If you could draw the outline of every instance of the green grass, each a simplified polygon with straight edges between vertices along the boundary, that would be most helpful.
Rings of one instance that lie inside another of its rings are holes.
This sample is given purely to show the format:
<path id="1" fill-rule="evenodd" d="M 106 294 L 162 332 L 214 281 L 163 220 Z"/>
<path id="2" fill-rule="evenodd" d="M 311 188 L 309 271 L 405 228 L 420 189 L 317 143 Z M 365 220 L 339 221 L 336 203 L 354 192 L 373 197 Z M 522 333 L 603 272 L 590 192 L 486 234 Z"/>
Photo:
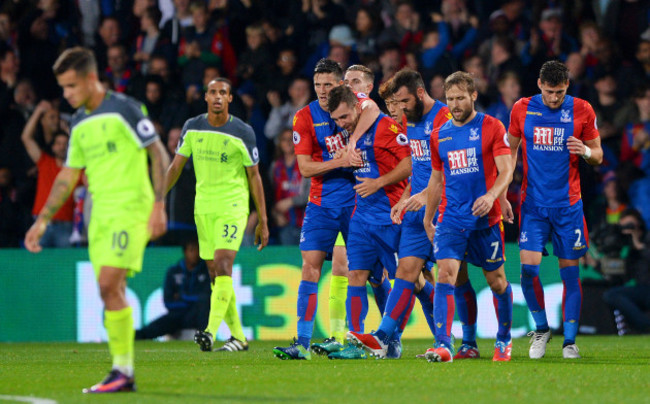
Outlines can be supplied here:
<path id="1" fill-rule="evenodd" d="M 527 358 L 528 339 L 515 339 L 512 363 L 492 363 L 493 340 L 482 340 L 478 343 L 484 358 L 477 360 L 457 361 L 451 364 L 431 363 L 414 357 L 430 346 L 430 341 L 405 340 L 403 360 L 332 361 L 316 355 L 312 361 L 280 361 L 272 356 L 271 348 L 279 343 L 253 341 L 249 352 L 238 353 L 202 352 L 191 342 L 136 342 L 136 371 L 138 390 L 136 394 L 84 395 L 80 391 L 102 379 L 111 366 L 106 344 L 46 343 L 26 343 L 0 344 L 0 395 L 29 396 L 52 399 L 62 403 L 197 403 L 220 402 L 235 403 L 278 402 L 363 403 L 384 402 L 416 404 L 427 402 L 459 403 L 508 402 L 512 404 L 555 402 L 612 402 L 621 403 L 648 402 L 650 398 L 650 338 L 640 336 L 612 337 L 580 337 L 578 341 L 583 359 L 568 361 L 561 358 L 561 335 L 550 341 L 545 359 L 534 361 Z"/>

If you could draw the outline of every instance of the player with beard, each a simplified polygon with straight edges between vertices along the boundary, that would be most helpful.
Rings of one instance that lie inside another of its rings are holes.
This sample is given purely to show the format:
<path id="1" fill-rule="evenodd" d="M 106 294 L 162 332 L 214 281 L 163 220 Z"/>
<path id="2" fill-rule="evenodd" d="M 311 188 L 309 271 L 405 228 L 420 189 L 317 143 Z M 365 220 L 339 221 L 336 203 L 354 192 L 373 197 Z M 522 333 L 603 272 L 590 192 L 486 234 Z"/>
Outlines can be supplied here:
<path id="1" fill-rule="evenodd" d="M 445 80 L 445 93 L 453 119 L 433 131 L 431 138 L 431 158 L 433 170 L 429 181 L 424 225 L 428 236 L 433 243 L 439 269 L 436 286 L 434 316 L 436 327 L 436 345 L 425 353 L 427 360 L 434 362 L 452 362 L 454 349 L 451 337 L 451 328 L 455 310 L 454 299 L 454 286 L 461 264 L 465 260 L 482 268 L 487 281 L 492 290 L 498 322 L 497 338 L 493 361 L 509 361 L 511 356 L 512 289 L 506 278 L 504 268 L 504 248 L 501 204 L 499 199 L 504 200 L 504 192 L 512 179 L 511 161 L 505 128 L 501 122 L 474 109 L 474 104 L 478 95 L 471 74 L 457 71 Z M 435 227 L 432 221 L 437 208 L 439 214 Z"/>

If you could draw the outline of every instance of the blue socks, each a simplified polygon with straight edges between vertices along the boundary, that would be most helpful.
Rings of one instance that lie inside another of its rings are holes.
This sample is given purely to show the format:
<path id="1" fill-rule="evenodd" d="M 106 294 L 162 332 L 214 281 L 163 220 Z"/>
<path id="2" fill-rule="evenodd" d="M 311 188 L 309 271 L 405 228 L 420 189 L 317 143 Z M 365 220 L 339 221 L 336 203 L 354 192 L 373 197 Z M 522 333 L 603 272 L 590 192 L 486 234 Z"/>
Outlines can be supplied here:
<path id="1" fill-rule="evenodd" d="M 537 331 L 541 332 L 545 332 L 549 330 L 545 307 L 543 287 L 539 278 L 539 265 L 533 265 L 521 264 L 521 286 L 526 302 L 535 322 Z"/>
<path id="2" fill-rule="evenodd" d="M 435 337 L 437 342 L 451 348 L 451 330 L 455 311 L 454 292 L 454 285 L 443 283 L 437 283 L 435 287 L 434 306 L 434 317 L 436 328 L 436 333 Z"/>
<path id="3" fill-rule="evenodd" d="M 477 325 L 477 300 L 476 293 L 469 280 L 467 282 L 459 286 L 455 287 L 454 294 L 458 315 L 462 325 L 463 334 L 462 343 L 475 347 L 477 347 L 476 339 Z"/>
<path id="4" fill-rule="evenodd" d="M 433 285 L 427 281 L 425 281 L 424 287 L 416 296 L 420 302 L 422 307 L 423 312 L 426 320 L 433 335 L 435 335 L 435 325 L 433 317 L 433 305 L 434 297 L 435 293 Z"/>
<path id="5" fill-rule="evenodd" d="M 414 283 L 402 279 L 396 278 L 393 287 L 386 303 L 386 309 L 377 333 L 375 335 L 386 342 L 391 338 L 403 319 L 405 314 L 410 306 L 414 287 Z"/>
<path id="6" fill-rule="evenodd" d="M 298 342 L 304 347 L 308 349 L 313 332 L 313 328 L 318 300 L 317 295 L 318 291 L 318 287 L 317 283 L 303 280 L 299 285 L 297 305 L 298 324 L 297 322 Z"/>
<path id="7" fill-rule="evenodd" d="M 498 323 L 497 340 L 505 343 L 509 343 L 511 339 L 512 311 L 513 311 L 513 298 L 512 289 L 509 282 L 505 292 L 499 295 L 493 292 L 493 301 Z"/>
<path id="8" fill-rule="evenodd" d="M 391 286 L 389 278 L 385 278 L 383 282 L 377 286 L 372 286 L 376 303 L 379 310 L 382 317 L 385 313 L 385 309 L 389 295 L 391 291 Z"/>
<path id="9" fill-rule="evenodd" d="M 348 323 L 349 330 L 362 333 L 364 332 L 364 324 L 368 309 L 368 298 L 366 288 L 365 286 L 348 286 L 348 291 L 346 303 Z"/>
<path id="10" fill-rule="evenodd" d="M 559 269 L 564 288 L 564 296 L 562 304 L 564 335 L 564 346 L 574 344 L 578 329 L 582 302 L 582 289 L 579 277 L 579 270 L 578 266 L 571 266 Z"/>

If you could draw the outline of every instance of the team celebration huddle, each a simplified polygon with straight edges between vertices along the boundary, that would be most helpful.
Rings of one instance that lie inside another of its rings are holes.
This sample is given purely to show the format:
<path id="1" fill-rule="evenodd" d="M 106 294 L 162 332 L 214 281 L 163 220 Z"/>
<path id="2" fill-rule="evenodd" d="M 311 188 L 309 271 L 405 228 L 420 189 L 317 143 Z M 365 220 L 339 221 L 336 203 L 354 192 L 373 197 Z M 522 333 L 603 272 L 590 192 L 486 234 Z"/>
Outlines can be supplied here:
<path id="1" fill-rule="evenodd" d="M 446 104 L 429 96 L 420 73 L 405 67 L 382 85 L 378 92 L 387 105 L 387 116 L 368 95 L 373 90 L 374 73 L 363 65 L 353 65 L 344 72 L 336 61 L 321 58 L 314 69 L 313 84 L 317 99 L 298 111 L 293 120 L 293 142 L 301 175 L 312 180 L 300 238 L 302 274 L 297 301 L 297 337 L 291 345 L 274 347 L 273 354 L 280 359 L 311 359 L 313 354 L 327 355 L 330 359 L 401 358 L 401 336 L 418 299 L 435 343 L 420 356 L 433 363 L 480 357 L 477 342 L 477 310 L 477 297 L 468 276 L 468 263 L 481 268 L 491 290 L 498 324 L 493 361 L 511 361 L 513 292 L 505 272 L 504 221 L 513 223 L 514 217 L 506 192 L 521 148 L 524 167 L 519 239 L 522 291 L 537 328 L 531 332 L 530 358 L 542 358 L 551 337 L 538 270 L 550 237 L 564 287 L 562 308 L 564 336 L 561 352 L 566 359 L 581 358 L 576 343 L 582 300 L 578 261 L 588 251 L 587 231 L 583 215 L 578 167 L 581 158 L 593 166 L 601 163 L 603 156 L 594 111 L 586 101 L 566 94 L 569 83 L 568 69 L 557 60 L 543 63 L 537 82 L 541 94 L 515 102 L 508 129 L 499 120 L 475 109 L 476 93 L 473 75 L 458 70 L 443 81 Z M 163 205 L 165 194 L 174 186 L 190 156 L 196 177 L 195 217 L 201 258 L 205 259 L 213 282 L 208 327 L 196 332 L 194 339 L 202 351 L 245 351 L 249 348 L 237 310 L 232 268 L 247 224 L 251 195 L 259 218 L 254 238 L 262 250 L 269 238 L 264 191 L 258 168 L 259 156 L 252 127 L 227 112 L 233 98 L 231 82 L 221 77 L 208 82 L 205 95 L 208 112 L 185 121 L 174 159 L 170 164 L 155 129 L 141 105 L 130 97 L 104 90 L 99 82 L 95 57 L 85 48 L 70 48 L 59 57 L 53 71 L 68 103 L 79 111 L 72 118 L 69 154 L 45 205 L 24 241 L 30 252 L 42 250 L 38 240 L 85 170 L 95 209 L 89 230 L 89 254 L 98 280 L 113 367 L 106 379 L 87 389 L 87 393 L 135 391 L 133 312 L 126 299 L 126 278 L 140 271 L 147 241 L 164 233 L 167 219 Z M 329 296 L 329 339 L 311 341 L 318 309 L 318 284 L 325 260 L 333 261 Z M 364 324 L 369 308 L 367 282 L 371 285 L 382 323 Z M 220 348 L 214 347 L 217 330 L 225 320 L 232 335 Z M 462 341 L 458 345 L 450 332 L 457 313 L 462 325 Z"/>
<path id="2" fill-rule="evenodd" d="M 386 103 L 389 115 L 383 114 L 368 96 L 374 79 L 371 70 L 355 64 L 343 72 L 337 63 L 323 58 L 314 69 L 314 87 L 318 97 L 294 117 L 293 139 L 301 173 L 312 181 L 300 242 L 303 264 L 297 304 L 297 339 L 289 347 L 277 347 L 272 351 L 280 359 L 311 359 L 312 351 L 336 359 L 366 359 L 367 353 L 378 358 L 401 358 L 401 338 L 417 297 L 420 302 L 435 342 L 422 356 L 432 363 L 480 357 L 476 341 L 477 299 L 467 273 L 467 262 L 481 268 L 492 293 L 498 326 L 493 361 L 511 361 L 512 288 L 506 278 L 503 221 L 513 222 L 513 211 L 505 196 L 521 146 L 524 164 L 520 234 L 521 288 L 537 328 L 531 335 L 530 358 L 542 358 L 551 337 L 538 270 L 550 236 L 564 286 L 562 355 L 568 359 L 580 358 L 576 342 L 582 299 L 578 260 L 588 251 L 587 232 L 583 216 L 578 168 L 580 157 L 593 166 L 601 163 L 603 154 L 593 108 L 585 101 L 566 94 L 569 83 L 568 69 L 560 62 L 546 61 L 538 75 L 539 95 L 521 99 L 514 105 L 508 129 L 498 119 L 474 110 L 477 96 L 472 75 L 458 71 L 446 77 L 444 84 L 447 105 L 428 96 L 421 75 L 414 70 L 402 69 L 378 90 Z M 312 344 L 319 280 L 324 261 L 332 258 L 333 274 L 329 294 L 330 338 Z M 369 310 L 366 282 L 371 284 L 382 320 L 373 333 L 366 333 L 365 318 Z M 456 349 L 450 327 L 456 312 L 462 324 L 462 344 Z"/>

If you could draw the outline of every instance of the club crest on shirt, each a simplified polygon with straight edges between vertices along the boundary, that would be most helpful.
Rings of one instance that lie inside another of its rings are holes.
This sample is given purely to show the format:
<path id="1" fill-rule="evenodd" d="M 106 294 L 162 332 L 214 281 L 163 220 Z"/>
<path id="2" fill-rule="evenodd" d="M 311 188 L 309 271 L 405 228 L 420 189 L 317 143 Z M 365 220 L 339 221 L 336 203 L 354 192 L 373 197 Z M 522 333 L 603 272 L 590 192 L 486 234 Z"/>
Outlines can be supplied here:
<path id="1" fill-rule="evenodd" d="M 364 141 L 364 145 L 367 146 L 372 146 L 373 142 L 372 135 L 369 131 L 365 136 Z"/>
<path id="2" fill-rule="evenodd" d="M 522 232 L 520 236 L 519 242 L 522 243 L 524 243 L 528 241 L 527 236 L 527 232 Z"/>
<path id="3" fill-rule="evenodd" d="M 479 135 L 478 132 L 479 128 L 471 128 L 470 131 L 469 141 L 475 141 L 479 139 Z"/>
<path id="4" fill-rule="evenodd" d="M 431 135 L 433 123 L 434 122 L 428 121 L 425 123 L 425 127 L 424 132 L 427 136 Z"/>
<path id="5" fill-rule="evenodd" d="M 572 122 L 571 111 L 572 110 L 566 109 L 562 109 L 561 112 L 561 116 L 560 121 L 564 123 L 568 123 Z"/>

